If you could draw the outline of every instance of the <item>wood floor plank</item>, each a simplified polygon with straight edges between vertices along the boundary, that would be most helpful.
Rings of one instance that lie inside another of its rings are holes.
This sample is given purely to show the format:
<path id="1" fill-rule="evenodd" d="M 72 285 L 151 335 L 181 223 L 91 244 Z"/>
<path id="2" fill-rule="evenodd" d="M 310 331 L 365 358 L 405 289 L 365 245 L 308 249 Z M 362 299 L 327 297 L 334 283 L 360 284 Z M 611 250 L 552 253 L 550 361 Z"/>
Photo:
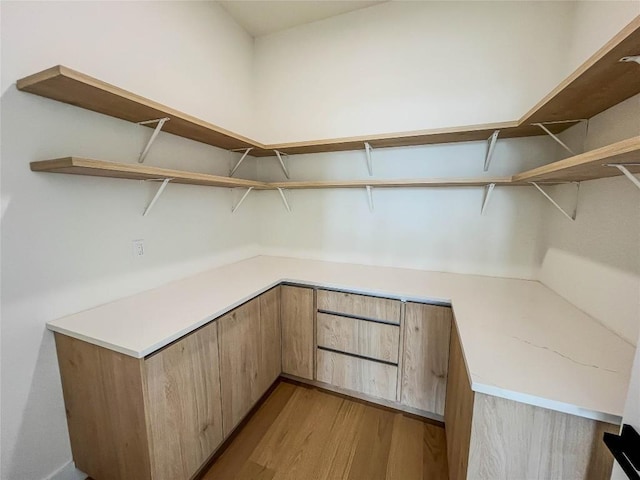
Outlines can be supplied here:
<path id="1" fill-rule="evenodd" d="M 317 478 L 319 461 L 322 453 L 327 444 L 331 439 L 331 432 L 341 406 L 346 401 L 340 397 L 313 390 L 310 393 L 312 404 L 294 406 L 292 403 L 292 408 L 299 408 L 308 412 L 303 421 L 295 426 L 282 450 L 275 459 L 271 453 L 272 450 L 265 440 L 256 450 L 255 461 L 277 470 L 274 480 L 294 480 L 298 479 L 313 480 Z M 258 450 L 264 446 L 265 450 L 259 455 Z M 265 457 L 264 452 L 268 459 L 263 463 Z"/>
<path id="2" fill-rule="evenodd" d="M 282 381 L 240 432 L 220 457 L 201 479 L 204 480 L 234 480 L 253 451 L 276 419 L 282 412 L 296 390 L 296 386 Z"/>
<path id="3" fill-rule="evenodd" d="M 202 479 L 211 480 L 447 480 L 446 442 L 443 428 L 395 411 L 371 405 L 316 388 L 282 382 L 226 448 Z"/>
<path id="4" fill-rule="evenodd" d="M 319 461 L 317 476 L 317 480 L 329 480 L 347 478 L 356 449 L 357 441 L 365 411 L 368 407 L 362 403 L 349 401 L 345 401 L 341 406 L 332 428 L 332 437 L 330 442 L 328 442 Z"/>
<path id="5" fill-rule="evenodd" d="M 385 480 L 387 466 L 391 443 L 393 428 L 394 413 L 376 408 L 371 408 L 366 411 L 362 421 L 355 452 L 349 471 L 347 480 Z"/>
<path id="6" fill-rule="evenodd" d="M 427 423 L 424 423 L 423 452 L 423 477 L 425 480 L 438 479 L 449 479 L 445 432 L 444 428 Z"/>
<path id="7" fill-rule="evenodd" d="M 423 440 L 424 436 L 424 422 L 417 419 L 408 417 L 404 415 L 397 414 L 394 419 L 390 453 L 387 466 L 386 477 L 387 480 L 422 480 L 424 467 L 423 462 L 423 442 L 415 439 Z"/>
<path id="8" fill-rule="evenodd" d="M 273 480 L 275 474 L 275 470 L 270 469 L 251 461 L 247 461 L 239 472 L 235 478 L 239 480 Z M 222 476 L 218 478 L 221 480 L 226 478 Z"/>

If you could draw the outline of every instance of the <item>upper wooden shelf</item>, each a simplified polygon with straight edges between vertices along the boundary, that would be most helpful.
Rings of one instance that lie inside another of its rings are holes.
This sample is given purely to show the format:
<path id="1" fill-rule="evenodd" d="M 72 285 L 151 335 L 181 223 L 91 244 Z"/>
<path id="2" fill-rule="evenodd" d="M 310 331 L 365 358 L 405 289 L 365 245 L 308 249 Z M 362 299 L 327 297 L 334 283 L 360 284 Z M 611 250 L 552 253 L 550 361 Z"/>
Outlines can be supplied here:
<path id="1" fill-rule="evenodd" d="M 623 164 L 632 173 L 640 173 L 640 135 L 616 143 L 559 161 L 517 174 L 513 176 L 513 182 L 552 182 L 583 181 L 621 175 L 622 173 L 615 167 L 605 166 L 609 164 Z"/>
<path id="2" fill-rule="evenodd" d="M 500 130 L 500 138 L 524 137 L 543 134 L 542 130 L 531 123 L 587 119 L 640 92 L 640 66 L 635 63 L 618 62 L 621 57 L 640 54 L 640 15 L 626 27 L 518 121 L 440 129 L 279 144 L 265 145 L 91 77 L 62 66 L 57 66 L 17 81 L 18 89 L 133 122 L 138 122 L 165 117 L 172 119 L 164 125 L 163 130 L 184 137 L 225 149 L 253 148 L 250 154 L 255 157 L 272 156 L 275 149 L 290 154 L 312 153 L 363 149 L 365 141 L 375 148 L 411 146 L 428 144 L 485 140 L 496 130 Z M 558 133 L 569 127 L 573 123 L 549 124 L 551 132 Z"/>
<path id="3" fill-rule="evenodd" d="M 153 167 L 137 164 L 118 163 L 73 157 L 67 157 L 58 159 L 31 162 L 30 166 L 32 171 L 58 173 L 140 180 L 160 180 L 171 178 L 172 183 L 177 183 L 218 187 L 252 187 L 258 189 L 264 189 L 269 187 L 263 182 L 206 174 Z"/>
<path id="4" fill-rule="evenodd" d="M 172 119 L 164 124 L 163 131 L 228 150 L 262 146 L 252 140 L 125 90 L 63 66 L 59 65 L 17 81 L 17 89 L 24 91 L 132 122 L 140 122 L 167 117 Z M 149 128 L 155 128 L 155 124 L 149 124 Z"/>

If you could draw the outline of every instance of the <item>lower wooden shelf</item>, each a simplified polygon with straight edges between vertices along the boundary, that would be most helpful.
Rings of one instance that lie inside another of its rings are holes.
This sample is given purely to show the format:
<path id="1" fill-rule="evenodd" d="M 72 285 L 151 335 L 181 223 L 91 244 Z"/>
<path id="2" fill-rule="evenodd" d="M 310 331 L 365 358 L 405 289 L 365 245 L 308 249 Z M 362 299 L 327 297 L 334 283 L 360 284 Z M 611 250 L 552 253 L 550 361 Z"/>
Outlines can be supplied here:
<path id="1" fill-rule="evenodd" d="M 443 178 L 427 179 L 374 179 L 352 180 L 265 182 L 147 166 L 140 164 L 119 163 L 72 157 L 32 162 L 30 166 L 32 171 L 142 180 L 162 180 L 170 178 L 173 183 L 178 183 L 231 188 L 238 187 L 262 190 L 291 189 L 323 189 L 346 188 L 420 188 L 443 187 L 478 187 L 494 184 L 498 186 L 518 186 L 527 185 L 532 182 L 551 183 L 575 182 L 622 175 L 623 173 L 612 165 L 622 165 L 629 173 L 640 173 L 640 135 L 613 144 L 508 177 Z"/>

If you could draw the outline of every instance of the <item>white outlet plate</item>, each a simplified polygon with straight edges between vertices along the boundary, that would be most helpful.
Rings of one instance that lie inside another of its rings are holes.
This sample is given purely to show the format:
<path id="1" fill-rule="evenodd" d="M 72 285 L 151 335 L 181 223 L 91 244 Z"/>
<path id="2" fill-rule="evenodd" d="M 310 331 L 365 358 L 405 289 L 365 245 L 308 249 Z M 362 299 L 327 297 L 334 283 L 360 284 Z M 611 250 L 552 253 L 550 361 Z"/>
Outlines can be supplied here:
<path id="1" fill-rule="evenodd" d="M 144 240 L 142 239 L 132 240 L 132 253 L 134 257 L 139 257 L 144 256 L 145 250 L 144 244 Z"/>

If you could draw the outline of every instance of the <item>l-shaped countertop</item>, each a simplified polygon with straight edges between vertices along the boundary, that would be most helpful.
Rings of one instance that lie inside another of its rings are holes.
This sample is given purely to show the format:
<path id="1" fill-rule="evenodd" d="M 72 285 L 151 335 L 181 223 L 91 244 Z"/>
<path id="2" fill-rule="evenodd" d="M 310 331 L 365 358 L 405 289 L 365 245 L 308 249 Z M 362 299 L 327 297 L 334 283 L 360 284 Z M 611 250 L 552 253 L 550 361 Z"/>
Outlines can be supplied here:
<path id="1" fill-rule="evenodd" d="M 138 358 L 146 356 L 280 283 L 285 282 L 419 302 L 452 305 L 473 391 L 615 424 L 621 423 L 635 347 L 537 281 L 511 279 L 277 257 L 259 256 L 210 270 L 157 288 L 49 322 L 48 329 Z"/>

